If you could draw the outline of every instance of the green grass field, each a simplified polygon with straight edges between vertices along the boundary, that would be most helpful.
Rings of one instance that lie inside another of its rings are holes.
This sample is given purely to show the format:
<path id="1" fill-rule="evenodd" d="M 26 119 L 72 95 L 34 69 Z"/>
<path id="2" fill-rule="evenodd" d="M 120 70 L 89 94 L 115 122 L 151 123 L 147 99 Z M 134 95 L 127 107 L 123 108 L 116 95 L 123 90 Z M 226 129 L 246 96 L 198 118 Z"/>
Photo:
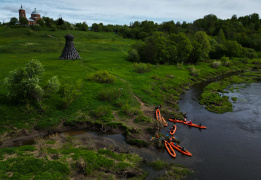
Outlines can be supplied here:
<path id="1" fill-rule="evenodd" d="M 128 52 L 135 40 L 125 39 L 114 33 L 73 31 L 33 31 L 28 28 L 11 29 L 7 27 L 0 27 L 0 52 L 1 56 L 0 65 L 0 109 L 1 119 L 0 123 L 1 129 L 1 133 L 9 131 L 13 127 L 20 129 L 35 127 L 42 129 L 55 128 L 62 121 L 96 121 L 107 122 L 114 121 L 113 111 L 122 111 L 125 104 L 129 107 L 135 107 L 139 109 L 140 104 L 133 96 L 131 92 L 137 96 L 140 100 L 149 105 L 155 105 L 160 104 L 167 105 L 173 108 L 177 108 L 177 102 L 180 94 L 192 84 L 198 81 L 224 73 L 232 72 L 245 68 L 244 64 L 237 59 L 235 65 L 231 67 L 221 66 L 217 69 L 211 68 L 211 61 L 195 65 L 196 69 L 200 69 L 200 73 L 197 77 L 193 77 L 190 72 L 191 65 L 182 65 L 180 68 L 175 65 L 151 65 L 151 71 L 141 74 L 134 71 L 133 63 L 127 60 Z M 67 83 L 74 85 L 77 80 L 82 79 L 82 87 L 80 91 L 80 96 L 72 103 L 66 109 L 62 108 L 61 94 L 55 94 L 43 100 L 45 112 L 40 114 L 35 106 L 24 106 L 11 103 L 6 96 L 6 91 L 3 86 L 3 81 L 10 71 L 22 67 L 31 59 L 37 59 L 43 64 L 45 71 L 45 75 L 40 84 L 44 87 L 49 79 L 56 74 L 62 86 Z M 71 33 L 74 37 L 74 44 L 82 60 L 58 60 L 64 47 L 65 41 L 64 35 Z M 111 84 L 95 82 L 87 78 L 99 71 L 106 71 L 115 76 L 116 82 Z M 102 100 L 99 96 L 101 90 L 121 91 L 120 97 L 111 101 Z M 104 116 L 97 118 L 92 118 L 92 112 L 97 112 L 99 107 L 106 107 L 107 111 Z M 88 118 L 78 118 L 83 116 Z"/>

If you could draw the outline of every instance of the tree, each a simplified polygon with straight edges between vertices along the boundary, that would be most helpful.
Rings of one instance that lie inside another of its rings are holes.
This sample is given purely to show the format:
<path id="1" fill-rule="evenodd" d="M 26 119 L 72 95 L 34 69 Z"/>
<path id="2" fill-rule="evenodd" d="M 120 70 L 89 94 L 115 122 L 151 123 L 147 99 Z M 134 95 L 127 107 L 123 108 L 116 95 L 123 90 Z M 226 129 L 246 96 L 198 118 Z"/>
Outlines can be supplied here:
<path id="1" fill-rule="evenodd" d="M 242 55 L 243 49 L 241 45 L 241 43 L 240 45 L 237 41 L 233 41 L 229 40 L 224 44 L 224 46 L 226 49 L 226 55 L 229 57 L 240 57 Z"/>
<path id="2" fill-rule="evenodd" d="M 28 25 L 28 20 L 24 17 L 20 17 L 19 20 L 20 24 L 24 25 Z"/>
<path id="3" fill-rule="evenodd" d="M 41 101 L 43 96 L 45 92 L 43 88 L 39 85 L 40 79 L 44 72 L 43 66 L 39 61 L 35 60 L 32 60 L 27 63 L 25 67 L 20 68 L 16 70 L 11 71 L 8 76 L 4 79 L 4 85 L 8 92 L 7 91 L 7 96 L 15 102 L 32 102 L 36 101 L 41 108 L 42 108 Z M 48 92 L 57 92 L 59 88 L 60 84 L 57 78 L 58 77 L 53 77 L 48 82 Z"/>
<path id="4" fill-rule="evenodd" d="M 201 50 L 202 54 L 201 52 L 203 58 L 208 58 L 208 55 L 211 49 L 207 34 L 203 31 L 198 31 L 195 35 L 194 37 L 197 43 L 198 42 L 201 46 Z"/>
<path id="5" fill-rule="evenodd" d="M 225 43 L 226 39 L 224 33 L 222 29 L 220 29 L 218 34 L 217 37 L 217 41 L 220 45 L 221 44 Z"/>
<path id="6" fill-rule="evenodd" d="M 92 26 L 92 30 L 96 32 L 100 32 L 101 30 L 101 26 L 98 24 L 97 23 L 93 23 Z"/>
<path id="7" fill-rule="evenodd" d="M 56 21 L 56 25 L 61 26 L 64 24 L 64 19 L 63 21 L 62 17 L 58 18 Z"/>
<path id="8" fill-rule="evenodd" d="M 171 21 L 167 22 L 163 22 L 162 27 L 161 26 L 162 31 L 164 31 L 170 33 L 174 33 L 176 28 L 176 26 L 174 22 L 175 21 Z"/>
<path id="9" fill-rule="evenodd" d="M 88 31 L 88 26 L 86 22 L 84 21 L 82 25 L 82 29 L 80 30 L 84 31 Z"/>
<path id="10" fill-rule="evenodd" d="M 44 21 L 42 19 L 38 19 L 37 21 L 37 25 L 38 24 L 42 27 L 46 26 L 45 25 Z"/>
<path id="11" fill-rule="evenodd" d="M 47 26 L 47 27 L 51 27 L 54 23 L 54 20 L 52 18 L 46 17 L 41 18 L 43 19 Z"/>
<path id="12" fill-rule="evenodd" d="M 16 17 L 12 17 L 10 20 L 9 24 L 12 25 L 16 25 L 18 23 L 18 19 Z"/>
<path id="13" fill-rule="evenodd" d="M 176 62 L 182 62 L 186 63 L 191 52 L 192 52 L 193 48 L 193 47 L 190 41 L 185 35 L 184 33 L 181 33 L 177 34 L 171 34 L 169 37 L 169 39 L 174 46 L 175 44 L 175 46 L 177 50 Z"/>

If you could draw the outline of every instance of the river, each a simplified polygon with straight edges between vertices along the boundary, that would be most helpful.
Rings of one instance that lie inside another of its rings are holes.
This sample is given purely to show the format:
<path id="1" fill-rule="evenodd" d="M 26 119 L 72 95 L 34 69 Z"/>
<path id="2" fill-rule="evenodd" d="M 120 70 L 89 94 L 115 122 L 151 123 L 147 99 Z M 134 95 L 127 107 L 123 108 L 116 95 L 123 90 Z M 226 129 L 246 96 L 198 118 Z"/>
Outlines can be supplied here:
<path id="1" fill-rule="evenodd" d="M 261 83 L 253 83 L 248 86 L 240 89 L 236 92 L 225 94 L 231 97 L 237 97 L 237 102 L 233 103 L 235 111 L 222 114 L 218 114 L 207 111 L 203 106 L 199 104 L 197 98 L 202 92 L 202 85 L 198 85 L 191 89 L 181 96 L 181 100 L 179 103 L 180 111 L 187 112 L 187 120 L 191 120 L 196 123 L 202 122 L 200 123 L 208 128 L 205 130 L 201 130 L 194 128 L 190 128 L 182 124 L 177 124 L 178 128 L 176 132 L 176 135 L 181 142 L 180 144 L 184 146 L 193 154 L 192 158 L 186 158 L 183 163 L 179 161 L 179 157 L 176 158 L 179 162 L 194 170 L 194 172 L 190 179 L 215 179 L 219 180 L 230 179 L 261 179 L 261 94 Z"/>

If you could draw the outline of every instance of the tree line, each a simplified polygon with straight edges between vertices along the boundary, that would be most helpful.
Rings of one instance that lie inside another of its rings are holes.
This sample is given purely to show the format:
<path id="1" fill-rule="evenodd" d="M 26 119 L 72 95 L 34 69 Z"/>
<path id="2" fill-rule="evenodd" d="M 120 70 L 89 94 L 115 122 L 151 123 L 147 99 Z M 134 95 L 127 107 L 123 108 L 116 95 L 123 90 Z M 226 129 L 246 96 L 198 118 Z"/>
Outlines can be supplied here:
<path id="1" fill-rule="evenodd" d="M 200 19 L 198 19 L 191 23 L 170 21 L 159 24 L 152 21 L 140 21 L 131 22 L 130 25 L 103 25 L 103 23 L 94 23 L 89 27 L 86 22 L 80 23 L 72 24 L 60 18 L 54 20 L 48 17 L 44 17 L 36 22 L 39 24 L 31 26 L 35 30 L 40 30 L 44 28 L 48 28 L 55 31 L 56 29 L 67 30 L 67 29 L 85 31 L 89 30 L 97 32 L 114 32 L 125 38 L 130 38 L 140 40 L 140 42 L 132 46 L 132 49 L 129 54 L 129 60 L 137 62 L 164 63 L 172 63 L 183 62 L 194 63 L 203 59 L 211 58 L 216 59 L 220 58 L 224 56 L 231 57 L 241 57 L 245 56 L 252 58 L 256 56 L 256 51 L 261 51 L 261 21 L 259 16 L 257 13 L 240 17 L 234 15 L 229 19 L 223 20 L 212 14 L 207 15 Z M 19 19 L 11 18 L 9 25 L 17 23 Z M 26 23 L 20 19 L 20 22 Z"/>

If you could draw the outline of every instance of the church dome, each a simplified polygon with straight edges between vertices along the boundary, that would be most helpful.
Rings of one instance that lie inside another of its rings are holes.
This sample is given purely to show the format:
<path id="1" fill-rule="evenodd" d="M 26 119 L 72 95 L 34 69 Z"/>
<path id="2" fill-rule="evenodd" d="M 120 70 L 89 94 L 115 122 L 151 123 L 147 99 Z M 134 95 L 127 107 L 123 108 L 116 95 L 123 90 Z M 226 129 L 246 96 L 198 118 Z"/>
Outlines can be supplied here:
<path id="1" fill-rule="evenodd" d="M 36 11 L 36 7 L 35 10 L 31 13 L 34 14 L 38 14 L 40 13 Z"/>

